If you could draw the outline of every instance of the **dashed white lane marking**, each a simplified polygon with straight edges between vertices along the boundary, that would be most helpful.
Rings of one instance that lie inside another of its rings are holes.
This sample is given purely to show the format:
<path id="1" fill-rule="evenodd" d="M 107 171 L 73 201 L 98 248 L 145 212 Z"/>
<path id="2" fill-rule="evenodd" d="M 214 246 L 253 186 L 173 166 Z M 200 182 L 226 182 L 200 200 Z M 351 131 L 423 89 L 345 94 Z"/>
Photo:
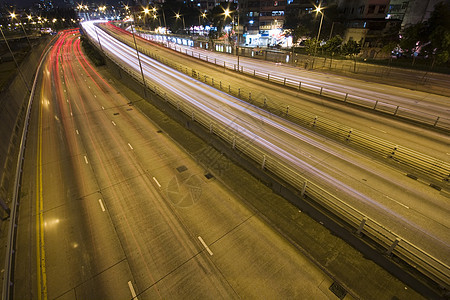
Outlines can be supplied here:
<path id="1" fill-rule="evenodd" d="M 207 251 L 212 257 L 213 253 L 206 244 L 203 239 L 199 236 L 198 237 L 198 238 Z"/>
<path id="2" fill-rule="evenodd" d="M 100 205 L 103 212 L 105 212 L 105 208 L 103 204 L 101 199 L 98 199 Z"/>
<path id="3" fill-rule="evenodd" d="M 98 96 L 94 95 L 95 98 Z"/>
<path id="4" fill-rule="evenodd" d="M 84 156 L 84 157 L 86 164 L 88 164 L 88 160 L 86 156 Z"/>
<path id="5" fill-rule="evenodd" d="M 409 206 L 406 205 L 390 197 L 386 195 L 387 198 L 406 208 L 407 209 L 409 209 Z"/>
<path id="6" fill-rule="evenodd" d="M 69 103 L 69 101 L 70 100 L 66 99 L 66 102 Z"/>
<path id="7" fill-rule="evenodd" d="M 73 116 L 73 114 L 74 113 L 70 112 L 70 115 Z"/>
<path id="8" fill-rule="evenodd" d="M 77 135 L 79 135 L 79 131 L 77 129 L 76 131 Z"/>
<path id="9" fill-rule="evenodd" d="M 116 126 L 116 123 L 113 121 L 111 121 L 114 126 Z"/>
<path id="10" fill-rule="evenodd" d="M 133 149 L 133 148 L 131 144 L 129 142 L 128 145 L 129 146 L 132 151 Z"/>
<path id="11" fill-rule="evenodd" d="M 132 297 L 132 299 L 136 299 L 136 300 L 138 299 L 132 283 L 131 281 L 128 281 L 128 286 L 130 290 Z"/>
<path id="12" fill-rule="evenodd" d="M 388 133 L 386 131 L 373 127 L 369 127 L 375 130 L 379 131 L 383 133 Z"/>
<path id="13" fill-rule="evenodd" d="M 102 106 L 101 106 L 103 110 L 106 109 Z"/>
<path id="14" fill-rule="evenodd" d="M 158 186 L 159 187 L 161 188 L 161 184 L 159 182 L 154 176 L 153 179 Z"/>

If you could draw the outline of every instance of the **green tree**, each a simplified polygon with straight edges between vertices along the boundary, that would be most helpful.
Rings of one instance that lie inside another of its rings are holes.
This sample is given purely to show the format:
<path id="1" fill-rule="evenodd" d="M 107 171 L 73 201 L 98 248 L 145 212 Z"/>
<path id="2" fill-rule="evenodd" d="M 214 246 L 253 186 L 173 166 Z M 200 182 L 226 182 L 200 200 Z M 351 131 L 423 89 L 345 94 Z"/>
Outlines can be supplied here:
<path id="1" fill-rule="evenodd" d="M 419 23 L 408 27 L 403 30 L 399 44 L 401 48 L 408 52 L 414 52 L 417 46 L 421 46 L 427 42 L 427 28 L 425 23 Z"/>
<path id="2" fill-rule="evenodd" d="M 313 55 L 315 52 L 317 46 L 317 52 L 320 49 L 319 44 L 318 44 L 316 39 L 314 37 L 313 39 L 309 39 L 305 41 L 305 48 L 306 52 L 310 55 Z"/>
<path id="3" fill-rule="evenodd" d="M 354 62 L 354 72 L 356 72 L 356 56 L 360 53 L 361 49 L 361 44 L 353 40 L 349 40 L 348 42 L 342 45 L 342 54 L 351 58 L 353 58 Z"/>
<path id="4" fill-rule="evenodd" d="M 306 36 L 308 36 L 310 32 L 307 28 L 300 24 L 292 31 L 293 41 L 293 43 L 297 43 L 298 41 L 299 40 Z"/>
<path id="5" fill-rule="evenodd" d="M 429 20 L 426 22 L 419 23 L 408 27 L 402 32 L 402 37 L 400 41 L 400 47 L 406 51 L 412 53 L 420 49 L 421 55 L 428 55 L 433 57 L 431 67 L 432 69 L 435 63 L 442 64 L 450 61 L 450 4 L 441 2 L 435 6 L 435 8 Z"/>
<path id="6" fill-rule="evenodd" d="M 338 34 L 327 41 L 325 45 L 322 46 L 322 48 L 330 57 L 331 58 L 330 65 L 331 67 L 332 60 L 334 55 L 340 53 L 343 40 Z M 326 58 L 324 63 L 325 65 L 326 60 Z"/>
<path id="7" fill-rule="evenodd" d="M 430 18 L 427 23 L 428 27 L 428 31 L 430 35 L 431 48 L 434 55 L 433 60 L 433 64 L 435 62 L 439 64 L 445 63 L 449 61 L 450 53 L 450 5 L 442 2 L 435 6 L 435 8 Z"/>

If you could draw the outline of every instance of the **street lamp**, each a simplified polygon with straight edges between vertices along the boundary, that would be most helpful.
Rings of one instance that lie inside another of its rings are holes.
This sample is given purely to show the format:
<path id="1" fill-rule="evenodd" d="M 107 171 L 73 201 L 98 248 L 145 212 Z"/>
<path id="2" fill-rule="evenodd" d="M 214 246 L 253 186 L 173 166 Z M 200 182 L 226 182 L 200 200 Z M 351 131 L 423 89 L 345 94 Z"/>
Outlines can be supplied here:
<path id="1" fill-rule="evenodd" d="M 206 17 L 206 13 L 205 12 L 201 13 L 198 17 L 199 21 L 199 36 L 200 34 L 200 27 L 202 27 L 202 23 L 200 17 L 204 18 L 203 19 L 203 21 Z"/>
<path id="2" fill-rule="evenodd" d="M 183 22 L 183 27 L 184 33 L 186 29 L 185 24 L 184 16 L 181 16 L 178 12 L 175 16 L 177 20 L 178 19 L 181 17 Z"/>
<path id="3" fill-rule="evenodd" d="M 31 92 L 31 91 L 27 82 L 23 74 L 15 57 L 13 51 L 12 51 L 8 42 L 4 34 L 2 29 L 2 25 L 0 23 L 0 32 L 10 53 L 17 68 L 20 76 L 24 83 L 28 91 Z"/>
<path id="4" fill-rule="evenodd" d="M 321 18 L 318 32 L 316 40 L 315 48 L 312 65 L 312 69 L 314 69 L 315 60 L 317 52 L 317 47 L 319 42 L 320 34 L 322 26 L 323 18 L 324 15 L 322 11 L 323 8 L 319 5 L 320 6 L 316 7 L 316 16 L 317 14 L 317 13 L 321 13 Z"/>
<path id="5" fill-rule="evenodd" d="M 18 20 L 22 28 L 26 38 L 30 47 L 31 50 L 32 48 L 31 43 L 26 32 L 22 23 L 21 20 Z M 17 15 L 14 12 L 10 14 L 11 20 L 15 19 Z"/>
<path id="6" fill-rule="evenodd" d="M 132 29 L 132 33 L 136 51 L 140 69 L 143 82 L 144 90 L 144 96 L 147 97 L 146 88 L 146 84 L 143 70 L 138 49 L 136 40 L 135 35 L 135 16 L 133 11 L 133 22 L 131 27 Z M 128 6 L 125 6 L 125 8 L 128 12 Z"/>
<path id="7" fill-rule="evenodd" d="M 144 27 L 146 27 L 146 22 L 147 16 L 150 12 L 150 11 L 147 7 L 143 9 L 144 17 Z"/>

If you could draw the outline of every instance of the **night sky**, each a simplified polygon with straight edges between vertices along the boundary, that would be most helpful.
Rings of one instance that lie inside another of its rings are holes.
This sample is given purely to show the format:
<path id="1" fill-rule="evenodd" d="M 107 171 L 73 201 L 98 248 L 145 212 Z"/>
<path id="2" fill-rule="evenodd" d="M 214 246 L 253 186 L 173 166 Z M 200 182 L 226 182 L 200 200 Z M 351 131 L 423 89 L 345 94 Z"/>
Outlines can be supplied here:
<path id="1" fill-rule="evenodd" d="M 15 0 L 13 1 L 7 1 L 10 3 L 15 6 L 19 8 L 27 8 L 31 7 L 33 3 L 38 2 L 40 1 L 38 0 Z M 84 3 L 85 2 L 102 4 L 117 4 L 118 1 L 104 0 L 72 0 L 75 4 L 75 6 L 80 3 Z M 55 6 L 64 7 L 68 4 L 61 0 L 54 0 L 52 1 L 54 5 Z M 4 1 L 0 1 L 1 4 Z"/>

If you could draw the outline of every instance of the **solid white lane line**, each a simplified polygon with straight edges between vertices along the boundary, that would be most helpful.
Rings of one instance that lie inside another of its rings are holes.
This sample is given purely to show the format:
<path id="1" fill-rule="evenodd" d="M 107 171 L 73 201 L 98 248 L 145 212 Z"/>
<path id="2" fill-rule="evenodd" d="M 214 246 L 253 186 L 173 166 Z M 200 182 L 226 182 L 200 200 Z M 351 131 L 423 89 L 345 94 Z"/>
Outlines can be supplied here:
<path id="1" fill-rule="evenodd" d="M 379 131 L 383 133 L 388 133 L 386 131 L 373 127 L 369 127 L 375 130 Z"/>
<path id="2" fill-rule="evenodd" d="M 207 251 L 212 257 L 213 253 L 206 244 L 203 239 L 199 236 L 198 237 L 198 238 Z"/>
<path id="3" fill-rule="evenodd" d="M 406 208 L 407 209 L 409 209 L 409 206 L 406 205 L 388 196 L 386 196 L 387 198 Z"/>
<path id="4" fill-rule="evenodd" d="M 153 179 L 156 183 L 158 186 L 159 187 L 161 188 L 161 186 L 157 179 L 154 177 L 153 178 Z"/>
<path id="5" fill-rule="evenodd" d="M 79 135 L 79 131 L 77 129 L 76 131 L 77 135 Z"/>
<path id="6" fill-rule="evenodd" d="M 132 299 L 136 299 L 136 300 L 138 299 L 136 295 L 136 293 L 134 289 L 133 285 L 131 281 L 128 281 L 128 285 L 132 296 Z"/>
<path id="7" fill-rule="evenodd" d="M 116 123 L 113 121 L 111 121 L 114 126 L 116 126 Z"/>
<path id="8" fill-rule="evenodd" d="M 86 156 L 84 156 L 84 157 L 86 164 L 88 164 L 88 160 Z"/>
<path id="9" fill-rule="evenodd" d="M 103 212 L 105 212 L 105 208 L 103 204 L 101 199 L 98 199 L 100 205 Z"/>
<path id="10" fill-rule="evenodd" d="M 132 151 L 133 149 L 133 148 L 129 142 L 128 145 L 129 146 Z"/>

